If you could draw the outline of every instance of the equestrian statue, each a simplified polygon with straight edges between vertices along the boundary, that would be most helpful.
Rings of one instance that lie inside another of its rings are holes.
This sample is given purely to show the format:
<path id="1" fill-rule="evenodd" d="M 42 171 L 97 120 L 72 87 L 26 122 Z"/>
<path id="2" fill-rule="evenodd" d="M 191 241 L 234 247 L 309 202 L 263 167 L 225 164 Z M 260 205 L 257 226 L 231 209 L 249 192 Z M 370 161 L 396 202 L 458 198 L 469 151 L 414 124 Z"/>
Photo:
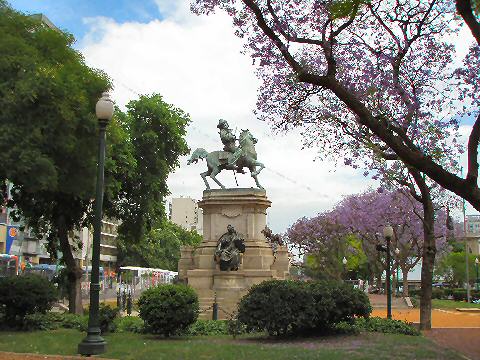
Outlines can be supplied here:
<path id="1" fill-rule="evenodd" d="M 257 154 L 255 150 L 255 146 L 257 139 L 253 137 L 249 130 L 242 130 L 238 139 L 235 136 L 226 120 L 220 119 L 218 125 L 220 138 L 224 146 L 222 151 L 207 152 L 204 148 L 197 148 L 188 161 L 188 164 L 195 163 L 200 159 L 206 159 L 207 165 L 207 171 L 200 174 L 205 183 L 207 189 L 211 189 L 206 178 L 209 175 L 222 189 L 226 189 L 224 185 L 220 183 L 216 177 L 222 170 L 232 170 L 238 173 L 244 173 L 243 168 L 245 167 L 249 169 L 250 173 L 258 188 L 263 189 L 258 180 L 257 176 L 265 166 L 257 160 Z M 238 141 L 238 146 L 235 142 Z"/>

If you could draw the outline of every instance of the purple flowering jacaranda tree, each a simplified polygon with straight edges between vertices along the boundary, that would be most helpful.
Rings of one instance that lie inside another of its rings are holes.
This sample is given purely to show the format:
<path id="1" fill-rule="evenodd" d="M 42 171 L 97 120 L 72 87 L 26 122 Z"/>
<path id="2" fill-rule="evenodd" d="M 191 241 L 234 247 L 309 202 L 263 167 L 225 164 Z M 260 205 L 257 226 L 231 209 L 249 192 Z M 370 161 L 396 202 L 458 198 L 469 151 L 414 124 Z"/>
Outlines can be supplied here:
<path id="1" fill-rule="evenodd" d="M 386 266 L 385 260 L 380 258 L 375 246 L 384 242 L 382 234 L 384 225 L 389 224 L 394 228 L 394 236 L 392 240 L 392 250 L 393 267 L 399 266 L 403 274 L 403 295 L 408 296 L 407 274 L 422 258 L 424 233 L 423 224 L 423 209 L 421 204 L 412 198 L 410 194 L 399 191 L 369 191 L 361 194 L 348 196 L 329 212 L 322 213 L 312 218 L 302 218 L 296 221 L 287 231 L 287 237 L 289 244 L 302 254 L 321 252 L 326 253 L 325 248 L 329 246 L 336 246 L 340 238 L 344 238 L 350 234 L 355 234 L 361 241 L 362 248 L 368 260 L 371 269 L 379 279 Z M 436 212 L 435 236 L 437 249 L 441 252 L 447 248 L 446 210 L 442 208 Z M 393 252 L 396 247 L 400 250 L 398 255 Z"/>
<path id="2" fill-rule="evenodd" d="M 470 202 L 476 209 L 480 210 L 480 190 L 478 186 L 478 143 L 480 136 L 480 116 L 477 111 L 478 61 L 479 25 L 470 2 L 465 0 L 419 0 L 395 1 L 325 0 L 192 0 L 192 11 L 209 14 L 217 8 L 225 9 L 233 19 L 237 35 L 245 38 L 245 47 L 256 63 L 261 83 L 257 105 L 257 117 L 269 121 L 276 129 L 285 130 L 297 126 L 303 127 L 307 145 L 319 145 L 323 155 L 343 158 L 346 165 L 381 171 L 388 170 L 387 160 L 401 162 L 412 180 L 402 185 L 414 190 L 411 194 L 423 204 L 424 228 L 424 244 L 422 274 L 421 327 L 430 328 L 431 280 L 436 252 L 434 230 L 434 206 L 424 174 L 440 185 Z M 466 179 L 457 175 L 457 152 L 461 149 L 457 139 L 458 115 L 473 113 L 477 116 L 468 141 L 468 168 Z M 455 68 L 456 49 L 451 42 L 463 21 L 468 25 L 477 42 L 459 70 Z M 457 9 L 461 17 L 455 17 Z"/>
<path id="3" fill-rule="evenodd" d="M 344 149 L 346 163 L 362 162 L 364 152 L 388 149 L 392 159 L 399 159 L 408 166 L 425 174 L 440 185 L 468 201 L 480 211 L 480 189 L 478 185 L 478 143 L 480 136 L 480 115 L 478 108 L 478 47 L 480 27 L 469 0 L 429 0 L 385 1 L 337 0 L 192 0 L 192 10 L 197 13 L 209 13 L 219 8 L 227 11 L 232 18 L 237 34 L 245 39 L 246 50 L 258 64 L 258 75 L 262 81 L 257 106 L 257 116 L 267 120 L 280 129 L 287 129 L 292 126 L 306 126 L 323 145 L 323 152 L 333 148 L 337 155 Z M 458 176 L 455 170 L 456 155 L 451 146 L 443 147 L 448 139 L 456 141 L 455 132 L 458 126 L 458 116 L 474 112 L 476 120 L 468 141 L 468 170 L 465 178 Z M 477 41 L 461 69 L 456 69 L 453 60 L 457 55 L 452 39 L 462 23 L 466 23 Z M 371 144 L 371 148 L 351 151 L 356 138 L 366 138 Z M 449 159 L 440 162 L 439 157 Z"/>

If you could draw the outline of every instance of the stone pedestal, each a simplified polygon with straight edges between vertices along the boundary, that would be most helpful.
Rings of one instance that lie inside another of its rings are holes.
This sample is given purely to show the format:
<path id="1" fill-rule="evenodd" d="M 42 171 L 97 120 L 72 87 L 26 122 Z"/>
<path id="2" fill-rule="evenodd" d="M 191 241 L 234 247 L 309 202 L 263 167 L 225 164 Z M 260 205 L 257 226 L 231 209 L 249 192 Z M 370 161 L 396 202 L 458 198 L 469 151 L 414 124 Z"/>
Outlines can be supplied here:
<path id="1" fill-rule="evenodd" d="M 289 272 L 289 261 L 286 246 L 279 246 L 275 255 L 272 248 L 261 232 L 266 226 L 266 209 L 271 206 L 271 202 L 267 199 L 265 190 L 257 189 L 239 189 L 205 190 L 199 205 L 203 210 L 203 242 L 195 249 L 188 247 L 182 247 L 179 265 L 179 278 L 187 283 L 195 289 L 199 297 L 201 311 L 211 307 L 216 295 L 219 306 L 219 319 L 225 319 L 235 312 L 239 301 L 252 285 L 271 279 L 285 279 Z M 219 237 L 226 232 L 229 224 L 234 226 L 235 230 L 244 236 L 246 248 L 238 271 L 220 271 L 214 260 L 214 254 Z M 201 313 L 200 317 L 206 319 L 212 319 L 212 309 Z"/>

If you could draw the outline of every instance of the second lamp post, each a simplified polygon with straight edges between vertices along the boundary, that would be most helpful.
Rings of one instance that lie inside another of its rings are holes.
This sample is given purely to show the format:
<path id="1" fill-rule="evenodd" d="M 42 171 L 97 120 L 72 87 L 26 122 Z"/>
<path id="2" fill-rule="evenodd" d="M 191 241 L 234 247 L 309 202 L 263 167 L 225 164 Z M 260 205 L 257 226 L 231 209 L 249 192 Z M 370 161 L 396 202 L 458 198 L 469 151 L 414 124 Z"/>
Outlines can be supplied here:
<path id="1" fill-rule="evenodd" d="M 387 298 L 387 318 L 390 319 L 392 318 L 392 310 L 391 305 L 392 307 L 391 301 L 392 303 L 391 290 L 391 260 L 390 247 L 391 239 L 393 236 L 393 228 L 390 226 L 385 226 L 383 232 L 386 242 L 386 261 L 387 265 L 386 272 L 386 276 Z"/>
<path id="2" fill-rule="evenodd" d="M 399 295 L 399 259 L 400 249 L 397 247 L 395 250 L 396 260 L 397 258 L 396 276 L 396 297 L 400 296 Z"/>
<path id="3" fill-rule="evenodd" d="M 476 274 L 476 291 L 480 290 L 479 289 L 479 261 L 478 256 L 476 259 L 475 257 Z"/>
<path id="4" fill-rule="evenodd" d="M 343 279 L 345 283 L 347 279 L 347 269 L 346 264 L 347 266 L 347 260 L 345 256 L 344 256 L 342 260 L 343 268 Z"/>
<path id="5" fill-rule="evenodd" d="M 393 228 L 390 226 L 385 226 L 383 230 L 383 234 L 386 241 L 386 246 L 380 244 L 376 246 L 376 250 L 386 252 L 386 281 L 387 303 L 387 318 L 390 319 L 392 318 L 391 304 L 392 300 L 391 287 L 391 259 L 390 246 L 391 240 L 393 236 Z"/>

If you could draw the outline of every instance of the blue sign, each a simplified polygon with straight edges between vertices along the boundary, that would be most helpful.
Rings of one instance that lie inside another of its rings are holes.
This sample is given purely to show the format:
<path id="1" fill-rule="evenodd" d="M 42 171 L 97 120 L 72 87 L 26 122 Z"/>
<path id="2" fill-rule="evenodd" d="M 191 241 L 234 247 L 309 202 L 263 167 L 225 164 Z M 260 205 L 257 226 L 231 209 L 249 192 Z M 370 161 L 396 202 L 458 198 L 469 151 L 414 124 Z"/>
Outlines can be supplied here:
<path id="1" fill-rule="evenodd" d="M 18 237 L 19 231 L 17 226 L 7 226 L 6 243 L 6 253 L 9 254 L 11 247 L 13 243 Z"/>

